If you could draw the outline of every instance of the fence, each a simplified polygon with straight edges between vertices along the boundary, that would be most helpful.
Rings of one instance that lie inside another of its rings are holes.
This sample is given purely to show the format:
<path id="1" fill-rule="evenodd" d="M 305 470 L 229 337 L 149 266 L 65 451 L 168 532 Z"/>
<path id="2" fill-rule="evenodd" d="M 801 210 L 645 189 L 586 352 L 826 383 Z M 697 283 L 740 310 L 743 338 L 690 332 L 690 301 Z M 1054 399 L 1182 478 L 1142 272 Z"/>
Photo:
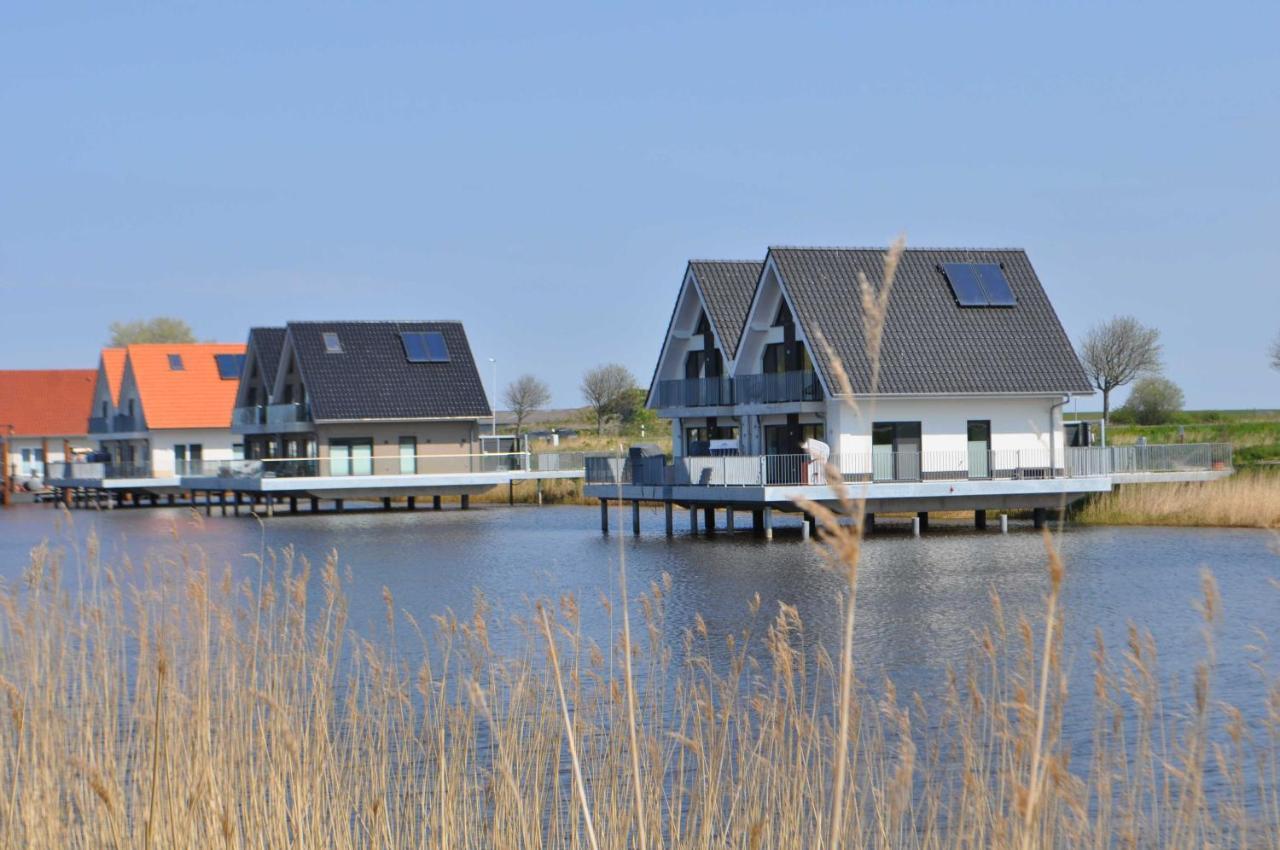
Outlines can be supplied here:
<path id="1" fill-rule="evenodd" d="M 284 478 L 333 476 L 337 477 L 379 475 L 439 475 L 504 472 L 574 472 L 583 469 L 584 455 L 578 452 L 532 454 L 522 452 L 477 454 L 351 455 L 320 457 L 188 461 L 184 475 L 191 477 L 232 478 Z"/>
<path id="2" fill-rule="evenodd" d="M 586 484 L 632 484 L 648 486 L 720 486 L 827 485 L 829 468 L 835 468 L 844 483 L 867 483 L 1008 480 L 1099 477 L 1125 473 L 1166 473 L 1231 469 L 1231 446 L 1226 444 L 1177 445 L 1069 448 L 1064 457 L 1051 457 L 1048 449 L 980 451 L 908 452 L 878 451 L 835 455 L 825 464 L 801 454 L 755 456 L 675 457 L 668 466 L 665 457 L 644 457 L 638 463 L 626 458 L 595 456 L 586 458 Z"/>

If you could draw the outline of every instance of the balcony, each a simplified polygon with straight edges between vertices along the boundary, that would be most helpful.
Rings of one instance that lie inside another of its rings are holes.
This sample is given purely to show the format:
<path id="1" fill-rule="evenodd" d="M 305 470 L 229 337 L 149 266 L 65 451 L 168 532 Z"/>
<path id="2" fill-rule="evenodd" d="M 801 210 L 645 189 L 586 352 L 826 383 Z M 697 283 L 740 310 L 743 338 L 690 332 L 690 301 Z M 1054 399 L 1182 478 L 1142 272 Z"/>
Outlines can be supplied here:
<path id="1" fill-rule="evenodd" d="M 88 426 L 90 434 L 102 434 L 110 432 L 110 417 L 101 416 L 90 417 Z"/>
<path id="2" fill-rule="evenodd" d="M 310 406 L 306 403 L 286 403 L 266 406 L 266 425 L 284 425 L 310 422 L 311 417 Z"/>
<path id="3" fill-rule="evenodd" d="M 282 431 L 287 432 L 305 430 L 311 421 L 311 411 L 308 403 L 287 403 L 271 405 L 259 405 L 234 408 L 232 419 L 232 427 L 243 433 L 268 433 L 274 431 Z"/>
<path id="4" fill-rule="evenodd" d="M 125 433 L 134 432 L 140 430 L 138 418 L 131 414 L 115 414 L 111 419 L 111 432 L 116 433 Z"/>
<path id="5" fill-rule="evenodd" d="M 266 424 L 266 407 L 263 405 L 256 405 L 247 407 L 238 407 L 233 410 L 232 422 L 233 426 L 258 425 Z"/>
<path id="6" fill-rule="evenodd" d="M 668 380 L 657 382 L 657 404 L 658 408 L 729 406 L 737 404 L 768 404 L 813 401 L 822 401 L 824 396 L 820 381 L 814 371 L 789 372 L 744 375 L 733 378 L 723 377 Z"/>

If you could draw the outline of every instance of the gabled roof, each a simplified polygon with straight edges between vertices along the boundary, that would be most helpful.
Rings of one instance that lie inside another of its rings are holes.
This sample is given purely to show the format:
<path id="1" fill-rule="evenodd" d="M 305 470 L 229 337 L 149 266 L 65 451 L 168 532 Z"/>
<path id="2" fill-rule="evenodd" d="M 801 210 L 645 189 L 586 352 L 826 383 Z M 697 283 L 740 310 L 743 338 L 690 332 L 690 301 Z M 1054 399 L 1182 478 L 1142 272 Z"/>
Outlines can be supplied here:
<path id="1" fill-rule="evenodd" d="M 256 327 L 250 329 L 249 340 L 249 346 L 256 354 L 261 375 L 270 389 L 276 375 L 286 336 L 286 327 Z"/>
<path id="2" fill-rule="evenodd" d="M 287 327 L 288 343 L 297 360 L 315 421 L 421 419 L 440 418 L 483 418 L 492 414 L 462 323 L 454 321 L 340 321 L 336 322 L 290 322 Z M 409 362 L 400 333 L 437 331 L 443 335 L 450 355 L 448 362 Z M 343 353 L 327 353 L 323 337 L 325 333 L 336 333 Z"/>
<path id="3" fill-rule="evenodd" d="M 127 350 L 121 346 L 117 348 L 104 348 L 101 353 L 102 366 L 107 380 L 107 389 L 113 405 L 118 405 L 120 391 L 124 373 Z"/>
<path id="4" fill-rule="evenodd" d="M 1024 250 L 906 249 L 901 259 L 891 294 L 881 350 L 880 394 L 1089 393 L 1093 392 L 1069 340 Z M 775 266 L 812 350 L 812 356 L 830 388 L 835 386 L 828 351 L 816 341 L 822 337 L 842 362 L 856 393 L 869 391 L 871 371 L 866 349 L 857 276 L 860 271 L 874 284 L 882 283 L 885 249 L 770 248 L 768 258 Z M 995 263 L 1001 265 L 1018 304 L 1011 308 L 959 308 L 939 264 L 948 263 Z"/>
<path id="5" fill-rule="evenodd" d="M 7 436 L 12 425 L 14 436 L 77 436 L 87 434 L 97 370 L 22 370 L 0 371 L 0 436 Z"/>
<path id="6" fill-rule="evenodd" d="M 210 343 L 178 344 L 131 344 L 127 349 L 128 371 L 136 385 L 147 429 L 205 428 L 229 428 L 239 381 L 220 377 L 214 355 L 225 354 L 245 354 L 245 344 Z M 182 370 L 170 368 L 170 354 L 182 357 Z"/>
<path id="7" fill-rule="evenodd" d="M 736 354 L 737 347 L 763 264 L 757 261 L 723 261 L 693 260 L 688 264 L 697 281 L 710 320 L 726 350 L 722 353 L 726 361 L 731 361 Z"/>

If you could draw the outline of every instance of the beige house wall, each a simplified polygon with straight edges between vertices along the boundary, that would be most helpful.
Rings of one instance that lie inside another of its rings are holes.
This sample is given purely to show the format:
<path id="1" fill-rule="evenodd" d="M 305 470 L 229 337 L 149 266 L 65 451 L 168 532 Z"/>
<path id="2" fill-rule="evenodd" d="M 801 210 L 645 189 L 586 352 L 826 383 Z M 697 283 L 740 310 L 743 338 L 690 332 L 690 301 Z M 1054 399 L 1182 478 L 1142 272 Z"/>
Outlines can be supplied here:
<path id="1" fill-rule="evenodd" d="M 478 427 L 475 420 L 447 421 L 408 421 L 388 423 L 348 423 L 316 426 L 320 462 L 319 475 L 331 475 L 329 465 L 330 441 L 334 439 L 371 439 L 373 443 L 373 475 L 401 475 L 400 440 L 403 436 L 416 438 L 416 472 L 423 474 L 473 471 L 471 456 L 479 452 Z"/>

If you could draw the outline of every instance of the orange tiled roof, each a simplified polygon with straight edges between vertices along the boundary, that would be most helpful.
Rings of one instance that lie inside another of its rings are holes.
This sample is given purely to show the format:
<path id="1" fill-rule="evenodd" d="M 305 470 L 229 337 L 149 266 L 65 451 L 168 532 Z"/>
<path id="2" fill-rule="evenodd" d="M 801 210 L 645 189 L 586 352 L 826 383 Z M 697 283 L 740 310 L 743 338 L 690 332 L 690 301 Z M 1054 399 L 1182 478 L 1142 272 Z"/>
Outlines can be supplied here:
<path id="1" fill-rule="evenodd" d="M 87 434 L 96 370 L 0 370 L 0 434 L 8 434 L 12 424 L 14 436 L 75 436 Z"/>
<path id="2" fill-rule="evenodd" d="M 136 383 L 146 424 L 149 429 L 198 428 L 226 428 L 230 426 L 239 381 L 233 379 L 224 380 L 220 377 L 214 357 L 218 354 L 244 354 L 247 347 L 243 344 L 206 343 L 188 344 L 160 344 L 131 344 L 127 349 L 129 367 Z M 169 355 L 179 355 L 184 363 L 181 370 L 170 369 Z"/>
<path id="3" fill-rule="evenodd" d="M 123 376 L 127 351 L 124 347 L 118 348 L 104 348 L 101 353 L 102 362 L 108 383 L 108 390 L 112 403 L 118 405 L 119 401 L 119 394 Z"/>

